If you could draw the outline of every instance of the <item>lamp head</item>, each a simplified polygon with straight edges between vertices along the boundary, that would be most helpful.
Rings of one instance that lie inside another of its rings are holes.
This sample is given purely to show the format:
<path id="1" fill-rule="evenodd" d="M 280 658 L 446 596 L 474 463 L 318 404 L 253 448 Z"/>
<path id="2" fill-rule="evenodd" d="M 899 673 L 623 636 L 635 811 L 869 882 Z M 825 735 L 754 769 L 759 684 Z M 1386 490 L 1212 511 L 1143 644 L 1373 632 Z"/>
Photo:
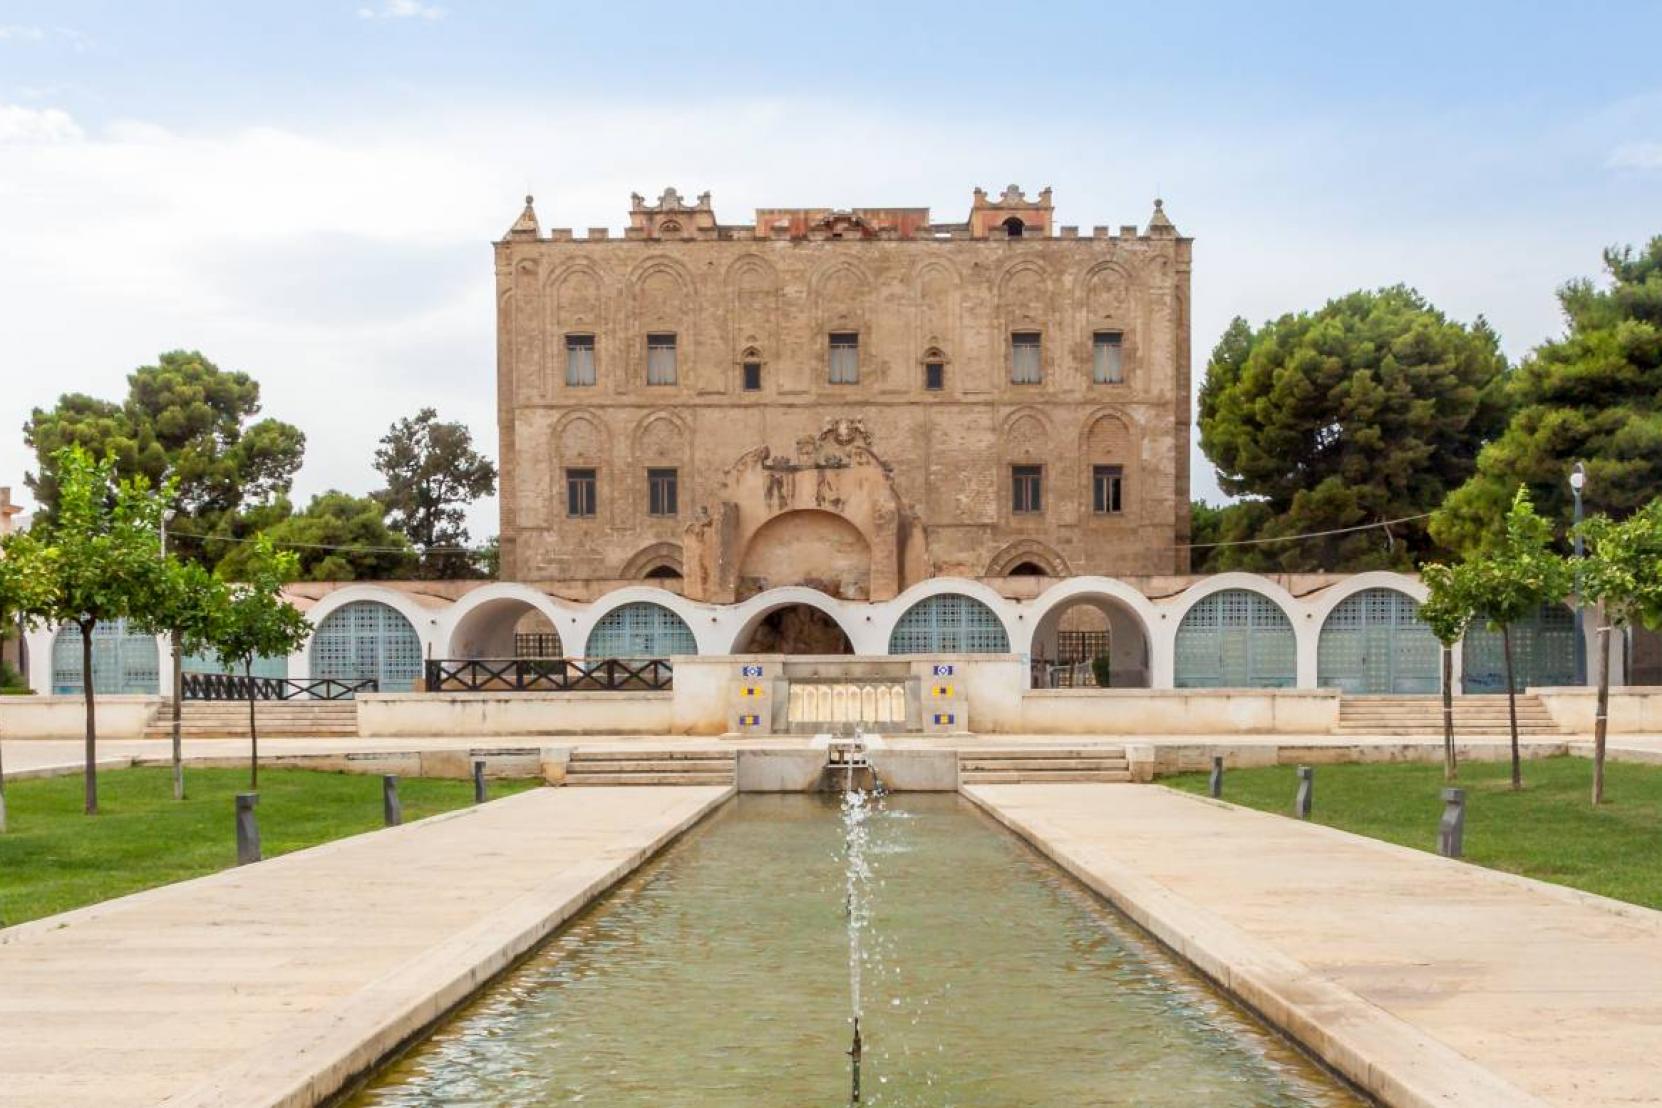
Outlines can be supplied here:
<path id="1" fill-rule="evenodd" d="M 1568 480 L 1571 487 L 1574 491 L 1579 492 L 1586 486 L 1586 472 L 1583 463 L 1577 461 L 1572 468 Z"/>

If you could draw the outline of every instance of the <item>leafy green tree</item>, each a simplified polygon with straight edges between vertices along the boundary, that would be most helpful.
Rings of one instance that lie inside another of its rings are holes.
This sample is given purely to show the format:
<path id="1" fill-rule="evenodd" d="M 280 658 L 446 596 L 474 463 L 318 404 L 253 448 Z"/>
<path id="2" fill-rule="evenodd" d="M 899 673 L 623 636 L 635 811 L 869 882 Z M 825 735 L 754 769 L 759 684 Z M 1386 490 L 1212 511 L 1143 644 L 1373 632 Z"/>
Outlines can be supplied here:
<path id="1" fill-rule="evenodd" d="M 253 661 L 261 656 L 286 656 L 302 648 L 312 630 L 307 618 L 280 595 L 284 584 L 295 577 L 299 560 L 295 553 L 276 551 L 268 537 L 261 537 L 254 543 L 240 580 L 231 586 L 229 603 L 222 607 L 212 629 L 210 645 L 229 667 L 241 663 L 247 693 L 251 744 L 250 789 L 258 788 L 258 750 L 256 720 L 256 686 L 251 673 Z"/>
<path id="2" fill-rule="evenodd" d="M 45 609 L 50 596 L 54 574 L 50 559 L 28 533 L 17 533 L 0 538 L 0 626 L 7 626 L 20 615 L 26 622 L 35 622 L 35 614 Z M 7 828 L 3 757 L 0 757 L 0 833 Z"/>
<path id="3" fill-rule="evenodd" d="M 196 351 L 171 351 L 128 375 L 128 395 L 120 405 L 80 394 L 65 394 L 52 409 L 35 409 L 24 428 L 26 440 L 37 452 L 38 470 L 25 478 L 41 505 L 39 519 L 48 521 L 59 510 L 61 477 L 54 462 L 63 446 L 80 445 L 92 456 L 114 458 L 114 473 L 120 478 L 145 477 L 153 488 L 172 481 L 178 519 L 176 531 L 188 556 L 212 566 L 225 552 L 225 544 L 195 537 L 230 531 L 240 515 L 287 492 L 302 460 L 305 438 L 296 427 L 270 418 L 255 420 L 260 410 L 259 385 L 246 374 L 222 370 Z"/>
<path id="4" fill-rule="evenodd" d="M 375 500 L 331 490 L 314 497 L 305 511 L 276 521 L 259 532 L 276 548 L 292 551 L 299 558 L 299 579 L 318 581 L 382 580 L 411 577 L 417 558 L 404 535 L 387 527 L 381 506 Z M 239 543 L 221 560 L 216 571 L 233 580 L 246 574 L 254 548 L 251 540 Z"/>
<path id="5" fill-rule="evenodd" d="M 1463 567 L 1433 563 L 1422 568 L 1421 577 L 1429 592 L 1427 600 L 1419 606 L 1418 615 L 1439 641 L 1441 648 L 1441 684 L 1443 708 L 1445 780 L 1455 780 L 1458 771 L 1454 735 L 1453 690 L 1453 651 L 1478 616 L 1469 585 L 1470 572 Z"/>
<path id="6" fill-rule="evenodd" d="M 1473 611 L 1502 635 L 1506 676 L 1511 747 L 1511 783 L 1514 790 L 1522 787 L 1516 708 L 1516 689 L 1510 631 L 1511 626 L 1534 615 L 1545 604 L 1561 601 L 1570 590 L 1573 573 L 1568 561 L 1554 550 L 1553 526 L 1535 511 L 1527 489 L 1520 486 L 1498 532 L 1487 535 L 1482 546 L 1455 567 L 1458 588 Z"/>
<path id="7" fill-rule="evenodd" d="M 54 458 L 58 497 L 56 510 L 47 520 L 35 522 L 29 537 L 49 548 L 36 553 L 49 573 L 44 592 L 31 614 L 47 624 L 75 624 L 81 632 L 83 692 L 85 707 L 85 809 L 88 815 L 97 813 L 95 690 L 92 639 L 98 624 L 130 617 L 144 620 L 159 602 L 163 576 L 159 530 L 165 495 L 152 492 L 145 477 L 117 478 L 113 459 L 95 461 L 80 445 L 62 448 Z"/>
<path id="8" fill-rule="evenodd" d="M 1314 311 L 1285 315 L 1256 329 L 1236 318 L 1215 347 L 1199 397 L 1200 444 L 1218 469 L 1222 490 L 1248 500 L 1220 510 L 1219 532 L 1236 537 L 1269 538 L 1338 530 L 1428 513 L 1473 473 L 1477 449 L 1504 424 L 1500 384 L 1507 368 L 1494 333 L 1481 317 L 1470 326 L 1450 320 L 1407 286 L 1350 293 Z M 1207 567 L 1291 571 L 1409 568 L 1433 549 L 1421 521 L 1303 540 L 1217 548 L 1205 560 Z"/>
<path id="9" fill-rule="evenodd" d="M 495 492 L 497 474 L 493 463 L 474 449 L 470 432 L 464 423 L 439 421 L 435 408 L 427 407 L 412 418 L 401 419 L 392 425 L 375 454 L 375 464 L 387 485 L 373 496 L 385 509 L 390 525 L 407 536 L 422 554 L 418 576 L 431 579 L 481 576 L 480 556 L 467 550 L 469 535 L 465 523 L 465 507 L 472 502 Z"/>
<path id="10" fill-rule="evenodd" d="M 1639 622 L 1653 629 L 1662 627 L 1662 498 L 1657 498 L 1620 522 L 1601 515 L 1584 520 L 1582 532 L 1588 542 L 1588 554 L 1579 567 L 1579 587 L 1582 599 L 1599 605 L 1602 615 L 1598 629 L 1598 691 L 1594 741 L 1594 777 L 1592 801 L 1596 806 L 1603 801 L 1610 673 L 1610 638 L 1613 629 L 1626 629 Z"/>
<path id="11" fill-rule="evenodd" d="M 1514 488 L 1527 484 L 1548 518 L 1567 525 L 1572 515 L 1567 476 L 1576 460 L 1587 465 L 1587 505 L 1619 519 L 1639 509 L 1662 488 L 1662 236 L 1657 236 L 1641 251 L 1609 249 L 1603 255 L 1610 283 L 1602 288 L 1587 280 L 1571 280 L 1558 293 L 1567 326 L 1566 334 L 1536 348 L 1511 377 L 1507 389 L 1514 413 L 1503 433 L 1480 452 L 1475 475 L 1451 495 L 1432 523 L 1432 533 L 1444 546 L 1460 549 L 1478 542 L 1486 522 L 1501 511 Z"/>
<path id="12" fill-rule="evenodd" d="M 164 560 L 153 601 L 134 622 L 146 630 L 169 635 L 174 663 L 171 701 L 173 782 L 175 799 L 185 800 L 181 727 L 183 677 L 179 663 L 183 656 L 211 647 L 215 634 L 229 601 L 229 595 L 223 582 L 197 562 L 183 561 L 168 555 Z"/>

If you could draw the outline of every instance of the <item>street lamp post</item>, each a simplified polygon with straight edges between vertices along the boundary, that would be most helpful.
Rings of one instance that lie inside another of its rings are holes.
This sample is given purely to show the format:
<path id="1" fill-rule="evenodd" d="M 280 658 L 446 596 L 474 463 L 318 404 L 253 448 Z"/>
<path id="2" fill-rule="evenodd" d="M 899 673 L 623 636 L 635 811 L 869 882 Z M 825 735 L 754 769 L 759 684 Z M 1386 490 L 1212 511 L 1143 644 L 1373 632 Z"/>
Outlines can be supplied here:
<path id="1" fill-rule="evenodd" d="M 1580 529 L 1583 518 L 1583 490 L 1586 483 L 1586 471 L 1583 463 L 1578 461 L 1573 466 L 1568 479 L 1572 491 L 1573 505 L 1573 552 L 1576 568 L 1576 605 L 1574 613 L 1574 661 L 1577 686 L 1585 686 L 1588 682 L 1588 669 L 1585 633 L 1585 612 L 1581 594 L 1580 567 L 1584 552 L 1584 542 Z"/>
<path id="2" fill-rule="evenodd" d="M 172 703 L 171 710 L 174 793 L 176 800 L 183 800 L 185 795 L 182 768 L 182 667 L 181 635 L 176 627 L 169 630 L 172 661 Z M 164 562 L 167 556 L 167 526 L 177 515 L 176 509 L 168 508 L 163 512 L 160 525 L 161 552 Z"/>

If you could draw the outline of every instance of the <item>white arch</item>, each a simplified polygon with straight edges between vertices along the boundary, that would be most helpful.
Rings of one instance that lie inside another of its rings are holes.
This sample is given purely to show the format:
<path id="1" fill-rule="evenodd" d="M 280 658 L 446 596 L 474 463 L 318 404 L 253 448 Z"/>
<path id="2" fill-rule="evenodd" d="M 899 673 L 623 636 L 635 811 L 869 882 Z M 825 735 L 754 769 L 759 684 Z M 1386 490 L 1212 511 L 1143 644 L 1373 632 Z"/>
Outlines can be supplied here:
<path id="1" fill-rule="evenodd" d="M 1239 589 L 1258 594 L 1273 602 L 1287 617 L 1295 635 L 1296 659 L 1295 687 L 1315 689 L 1317 681 L 1317 649 L 1319 626 L 1308 607 L 1277 582 L 1259 574 L 1241 571 L 1228 571 L 1204 578 L 1175 596 L 1156 605 L 1159 615 L 1157 647 L 1151 660 L 1155 688 L 1170 688 L 1175 686 L 1175 648 L 1177 633 L 1184 617 L 1201 599 L 1231 589 Z"/>
<path id="2" fill-rule="evenodd" d="M 1384 588 L 1407 596 L 1420 605 L 1429 598 L 1429 590 L 1417 576 L 1393 571 L 1375 570 L 1350 575 L 1314 594 L 1303 603 L 1314 624 L 1319 674 L 1320 636 L 1334 610 L 1347 599 L 1371 589 Z M 1452 687 L 1459 690 L 1463 671 L 1461 643 L 1456 643 L 1452 653 Z"/>
<path id="3" fill-rule="evenodd" d="M 740 603 L 732 608 L 733 629 L 723 653 L 737 654 L 762 620 L 769 614 L 782 608 L 797 605 L 813 608 L 830 618 L 844 633 L 856 654 L 884 653 L 887 649 L 870 649 L 870 620 L 857 620 L 851 606 L 818 590 L 801 586 L 783 586 L 767 590 Z"/>
<path id="4" fill-rule="evenodd" d="M 445 640 L 439 636 L 439 627 L 445 611 L 424 607 L 407 593 L 376 584 L 365 583 L 348 585 L 328 593 L 304 613 L 312 629 L 301 649 L 289 657 L 288 672 L 291 677 L 310 677 L 310 656 L 317 629 L 328 615 L 350 603 L 361 600 L 378 602 L 394 609 L 410 623 L 420 641 L 423 658 L 442 657 L 441 648 Z"/>
<path id="5" fill-rule="evenodd" d="M 1129 613 L 1141 628 L 1149 666 L 1147 677 L 1151 687 L 1157 687 L 1156 628 L 1159 623 L 1159 610 L 1141 591 L 1120 580 L 1103 576 L 1087 575 L 1066 579 L 1048 588 L 1032 601 L 1018 621 L 1024 628 L 1024 639 L 1012 639 L 1012 646 L 1030 657 L 1035 653 L 1033 644 L 1039 629 L 1050 615 L 1073 603 L 1097 599 L 1109 601 Z"/>
<path id="6" fill-rule="evenodd" d="M 984 583 L 970 578 L 945 576 L 929 578 L 916 584 L 890 600 L 870 606 L 871 635 L 854 641 L 858 653 L 868 653 L 861 643 L 872 644 L 871 654 L 887 654 L 892 634 L 901 617 L 918 602 L 934 596 L 956 594 L 968 596 L 985 604 L 999 619 L 1013 652 L 1022 653 L 1030 645 L 1032 637 L 1028 604 L 1003 597 Z"/>
<path id="7" fill-rule="evenodd" d="M 465 657 L 467 641 L 474 633 L 469 624 L 476 624 L 487 615 L 483 611 L 512 604 L 521 605 L 540 612 L 559 631 L 563 652 L 569 655 L 575 653 L 564 631 L 568 615 L 581 609 L 534 588 L 514 582 L 493 582 L 468 592 L 439 615 L 435 641 L 442 646 L 442 651 L 434 654 L 447 658 Z M 469 619 L 477 613 L 479 618 Z"/>
<path id="8" fill-rule="evenodd" d="M 700 655 L 725 653 L 732 636 L 733 609 L 689 600 L 667 589 L 648 585 L 630 585 L 609 592 L 585 607 L 568 609 L 556 624 L 569 656 L 586 656 L 589 638 L 596 624 L 609 613 L 630 603 L 645 602 L 668 609 L 682 619 L 691 631 Z"/>

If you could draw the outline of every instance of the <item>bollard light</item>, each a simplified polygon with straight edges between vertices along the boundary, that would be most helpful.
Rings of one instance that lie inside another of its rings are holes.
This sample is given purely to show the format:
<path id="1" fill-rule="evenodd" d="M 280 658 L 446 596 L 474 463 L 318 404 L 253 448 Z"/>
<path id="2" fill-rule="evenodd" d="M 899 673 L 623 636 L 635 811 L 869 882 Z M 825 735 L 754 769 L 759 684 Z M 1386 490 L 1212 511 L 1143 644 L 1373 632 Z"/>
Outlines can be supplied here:
<path id="1" fill-rule="evenodd" d="M 258 793 L 240 793 L 235 795 L 236 836 L 238 865 L 244 865 L 260 861 L 262 857 L 259 827 L 254 810 L 258 800 Z"/>
<path id="2" fill-rule="evenodd" d="M 1463 831 L 1465 815 L 1465 791 L 1460 788 L 1444 788 L 1441 793 L 1445 806 L 1439 825 L 1438 853 L 1446 857 L 1463 858 Z"/>
<path id="3" fill-rule="evenodd" d="M 473 760 L 474 801 L 477 805 L 486 802 L 485 765 L 484 760 Z"/>
<path id="4" fill-rule="evenodd" d="M 383 812 L 385 825 L 389 827 L 402 825 L 401 801 L 398 790 L 399 779 L 397 775 L 382 775 L 383 789 Z"/>
<path id="5" fill-rule="evenodd" d="M 1298 786 L 1295 798 L 1295 815 L 1301 819 L 1310 819 L 1313 796 L 1313 768 L 1308 766 L 1298 766 L 1297 770 Z"/>
<path id="6" fill-rule="evenodd" d="M 1208 786 L 1208 793 L 1210 797 L 1216 799 L 1221 798 L 1222 793 L 1224 761 L 1222 755 L 1214 755 L 1212 761 L 1212 766 Z"/>

